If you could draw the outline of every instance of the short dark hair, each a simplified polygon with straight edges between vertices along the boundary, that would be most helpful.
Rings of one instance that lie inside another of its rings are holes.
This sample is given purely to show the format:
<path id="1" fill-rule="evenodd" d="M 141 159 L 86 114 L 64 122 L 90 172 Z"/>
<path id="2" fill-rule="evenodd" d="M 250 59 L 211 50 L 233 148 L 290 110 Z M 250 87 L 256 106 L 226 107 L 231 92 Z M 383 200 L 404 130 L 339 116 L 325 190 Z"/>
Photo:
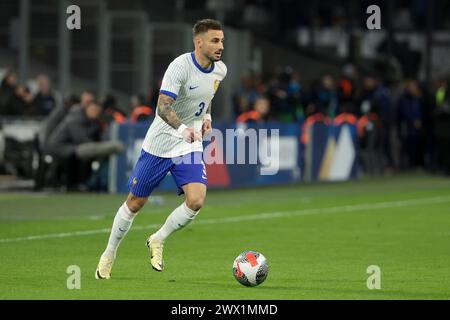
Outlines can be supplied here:
<path id="1" fill-rule="evenodd" d="M 193 28 L 193 36 L 195 36 L 199 34 L 204 33 L 211 29 L 214 30 L 222 30 L 222 26 L 220 22 L 216 20 L 212 19 L 201 19 L 203 20 L 198 20 L 195 24 Z"/>

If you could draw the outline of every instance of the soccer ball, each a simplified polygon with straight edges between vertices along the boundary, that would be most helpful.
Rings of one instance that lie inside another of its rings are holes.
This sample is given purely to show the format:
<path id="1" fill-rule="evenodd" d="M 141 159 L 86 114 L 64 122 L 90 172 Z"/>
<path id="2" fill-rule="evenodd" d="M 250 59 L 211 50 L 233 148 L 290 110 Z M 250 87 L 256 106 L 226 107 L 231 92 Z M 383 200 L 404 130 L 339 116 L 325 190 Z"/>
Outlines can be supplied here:
<path id="1" fill-rule="evenodd" d="M 266 259 L 261 253 L 254 251 L 244 251 L 234 260 L 233 267 L 233 274 L 236 280 L 240 283 L 246 286 L 256 286 L 264 282 L 268 275 L 269 267 Z"/>

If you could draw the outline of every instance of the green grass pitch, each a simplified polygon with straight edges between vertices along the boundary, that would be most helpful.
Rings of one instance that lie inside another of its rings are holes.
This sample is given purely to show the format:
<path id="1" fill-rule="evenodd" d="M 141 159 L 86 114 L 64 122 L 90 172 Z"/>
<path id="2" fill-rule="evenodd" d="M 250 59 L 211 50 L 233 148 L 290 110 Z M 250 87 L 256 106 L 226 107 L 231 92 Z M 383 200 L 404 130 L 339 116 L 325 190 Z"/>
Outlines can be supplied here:
<path id="1" fill-rule="evenodd" d="M 0 299 L 450 299 L 450 179 L 424 175 L 414 175 L 349 182 L 219 191 L 210 190 L 204 207 L 195 222 L 175 234 L 165 243 L 165 272 L 158 273 L 150 269 L 145 240 L 165 219 L 172 209 L 183 200 L 172 194 L 158 194 L 164 198 L 164 204 L 148 204 L 134 221 L 133 227 L 120 247 L 110 281 L 94 280 L 94 273 L 99 257 L 106 245 L 115 212 L 124 200 L 124 195 L 81 194 L 9 193 L 0 195 Z M 231 269 L 234 258 L 244 250 L 255 250 L 265 254 L 270 266 L 268 278 L 261 286 L 252 288 L 243 287 L 233 278 Z M 67 267 L 75 264 L 81 269 L 81 289 L 69 290 L 67 286 Z M 369 290 L 366 283 L 369 276 L 367 267 L 375 264 L 381 268 L 381 290 Z"/>

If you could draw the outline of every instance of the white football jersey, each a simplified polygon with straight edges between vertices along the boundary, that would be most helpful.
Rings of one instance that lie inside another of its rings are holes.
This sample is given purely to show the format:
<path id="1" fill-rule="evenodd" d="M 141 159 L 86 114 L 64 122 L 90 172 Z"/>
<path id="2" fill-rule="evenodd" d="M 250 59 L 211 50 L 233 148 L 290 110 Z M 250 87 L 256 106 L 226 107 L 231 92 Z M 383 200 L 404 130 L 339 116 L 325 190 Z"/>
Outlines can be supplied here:
<path id="1" fill-rule="evenodd" d="M 198 64 L 195 57 L 194 52 L 182 54 L 172 61 L 165 72 L 161 86 L 160 93 L 173 97 L 175 101 L 172 107 L 183 124 L 200 132 L 202 128 L 203 118 L 209 105 L 215 94 L 221 81 L 225 78 L 227 71 L 225 64 L 222 61 L 214 62 L 209 69 L 205 69 Z M 197 141 L 190 143 L 186 142 L 178 131 L 170 126 L 159 116 L 157 110 L 155 118 L 147 132 L 142 148 L 147 152 L 153 155 L 166 158 L 171 158 L 187 154 L 196 151 L 203 151 L 203 146 L 201 141 Z"/>

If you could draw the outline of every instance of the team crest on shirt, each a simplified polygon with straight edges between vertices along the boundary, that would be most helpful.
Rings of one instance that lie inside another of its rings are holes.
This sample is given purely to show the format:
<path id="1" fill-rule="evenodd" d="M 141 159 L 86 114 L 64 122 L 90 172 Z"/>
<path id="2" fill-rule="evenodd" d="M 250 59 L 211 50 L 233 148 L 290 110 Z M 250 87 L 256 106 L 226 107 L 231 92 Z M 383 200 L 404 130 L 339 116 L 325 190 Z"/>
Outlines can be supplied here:
<path id="1" fill-rule="evenodd" d="M 215 80 L 214 83 L 214 88 L 215 94 L 217 92 L 220 82 L 220 80 Z"/>

